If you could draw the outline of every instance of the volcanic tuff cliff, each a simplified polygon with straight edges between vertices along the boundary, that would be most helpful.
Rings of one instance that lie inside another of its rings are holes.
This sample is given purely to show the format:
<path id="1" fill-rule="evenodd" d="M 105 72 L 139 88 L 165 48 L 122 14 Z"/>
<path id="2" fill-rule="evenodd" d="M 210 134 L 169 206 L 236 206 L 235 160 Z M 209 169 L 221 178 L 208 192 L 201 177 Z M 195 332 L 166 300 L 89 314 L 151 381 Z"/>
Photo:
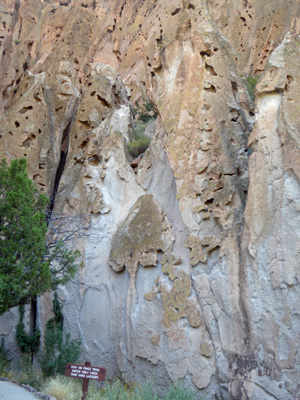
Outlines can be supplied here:
<path id="1" fill-rule="evenodd" d="M 55 197 L 53 206 L 56 214 L 89 215 L 84 237 L 77 245 L 87 260 L 76 281 L 61 289 L 59 295 L 64 307 L 66 330 L 83 337 L 83 358 L 107 367 L 109 377 L 120 376 L 127 380 L 141 381 L 152 376 L 158 388 L 182 377 L 187 385 L 201 389 L 206 398 L 225 399 L 300 399 L 300 353 L 297 345 L 300 341 L 300 236 L 300 91 L 300 6 L 297 0 L 110 0 L 2 0 L 0 6 L 0 158 L 27 157 L 30 174 L 41 190 Z M 126 144 L 133 139 L 133 107 L 137 103 L 150 102 L 158 114 L 150 146 L 133 170 Z M 18 316 L 17 310 L 11 310 L 0 319 L 0 334 L 5 335 L 12 351 L 15 345 L 13 335 Z M 39 303 L 39 324 L 43 326 L 49 313 L 49 294 Z M 255 90 L 255 105 L 243 82 L 254 75 L 260 77 Z"/>

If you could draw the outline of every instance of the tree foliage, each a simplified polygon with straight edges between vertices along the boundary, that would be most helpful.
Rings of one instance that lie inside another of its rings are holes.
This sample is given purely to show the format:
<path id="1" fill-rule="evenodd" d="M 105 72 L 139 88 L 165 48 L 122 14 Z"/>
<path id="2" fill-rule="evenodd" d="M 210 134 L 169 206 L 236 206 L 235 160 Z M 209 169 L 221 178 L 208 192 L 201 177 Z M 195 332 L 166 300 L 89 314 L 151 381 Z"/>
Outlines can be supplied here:
<path id="1" fill-rule="evenodd" d="M 58 285 L 62 285 L 72 278 L 80 265 L 79 261 L 80 253 L 68 249 L 63 240 L 58 238 L 54 241 L 47 237 L 46 211 L 49 200 L 44 194 L 40 194 L 26 172 L 26 159 L 14 159 L 9 166 L 4 159 L 0 164 L 0 315 L 13 306 L 29 303 L 34 297 L 50 289 L 54 290 Z"/>

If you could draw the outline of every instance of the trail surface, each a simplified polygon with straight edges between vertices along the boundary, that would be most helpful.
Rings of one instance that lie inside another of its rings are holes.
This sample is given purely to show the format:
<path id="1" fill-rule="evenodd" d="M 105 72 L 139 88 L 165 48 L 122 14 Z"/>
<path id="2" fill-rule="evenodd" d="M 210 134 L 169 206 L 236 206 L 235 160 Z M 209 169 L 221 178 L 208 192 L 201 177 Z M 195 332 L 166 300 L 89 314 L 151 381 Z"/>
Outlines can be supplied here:
<path id="1" fill-rule="evenodd" d="M 5 381 L 0 381 L 0 400 L 37 400 L 38 398 L 37 396 L 25 389 L 13 383 Z"/>

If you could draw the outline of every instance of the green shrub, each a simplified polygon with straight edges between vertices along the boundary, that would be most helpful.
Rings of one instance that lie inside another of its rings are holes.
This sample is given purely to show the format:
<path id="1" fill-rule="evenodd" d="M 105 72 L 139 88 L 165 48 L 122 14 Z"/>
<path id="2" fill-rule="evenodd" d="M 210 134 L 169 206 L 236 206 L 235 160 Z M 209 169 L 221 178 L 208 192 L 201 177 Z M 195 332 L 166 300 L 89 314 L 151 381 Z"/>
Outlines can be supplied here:
<path id="1" fill-rule="evenodd" d="M 191 391 L 183 387 L 184 386 L 180 383 L 177 383 L 175 386 L 171 385 L 165 397 L 163 398 L 166 400 L 195 400 L 195 394 Z"/>
<path id="2" fill-rule="evenodd" d="M 255 98 L 255 87 L 258 81 L 258 77 L 254 76 L 248 76 L 244 81 L 246 87 L 248 91 L 250 97 L 253 101 Z"/>
<path id="3" fill-rule="evenodd" d="M 0 375 L 2 375 L 6 372 L 8 364 L 8 351 L 6 350 L 4 338 L 2 336 L 0 347 Z"/>
<path id="4" fill-rule="evenodd" d="M 15 380 L 19 383 L 23 384 L 28 385 L 35 388 L 38 391 L 41 387 L 43 379 L 40 371 L 33 367 L 32 362 L 31 356 L 27 353 L 23 353 L 22 355 L 21 362 L 21 371 L 17 372 L 18 373 L 12 371 L 9 373 L 14 375 L 13 380 Z"/>
<path id="5" fill-rule="evenodd" d="M 144 133 L 148 125 L 148 123 L 145 123 L 141 121 L 136 121 L 138 122 L 135 122 L 134 130 L 135 138 L 137 138 L 145 135 L 144 134 Z"/>
<path id="6" fill-rule="evenodd" d="M 140 135 L 140 136 L 136 138 L 137 139 L 128 144 L 128 149 L 131 155 L 135 157 L 136 157 L 145 152 L 148 147 L 150 143 L 150 138 L 147 137 L 143 135 Z"/>
<path id="7" fill-rule="evenodd" d="M 148 113 L 141 113 L 139 116 L 139 120 L 144 122 L 146 123 L 150 121 L 151 120 L 153 120 L 153 117 Z"/>
<path id="8" fill-rule="evenodd" d="M 147 127 L 150 123 L 154 122 L 157 117 L 157 114 L 152 103 L 148 100 L 143 99 L 145 103 L 141 106 L 136 102 L 137 107 L 133 113 L 136 121 L 135 122 L 134 132 L 135 134 L 135 140 L 128 144 L 128 149 L 130 154 L 134 157 L 136 157 L 143 153 L 149 146 L 151 139 L 144 134 Z"/>
<path id="9" fill-rule="evenodd" d="M 140 120 L 146 122 L 148 122 L 157 118 L 157 114 L 155 110 L 154 105 L 148 100 L 144 100 L 144 103 L 142 107 L 142 111 L 139 117 Z"/>
<path id="10" fill-rule="evenodd" d="M 113 383 L 106 382 L 104 389 L 99 389 L 96 383 L 90 381 L 87 400 L 168 400 L 195 400 L 196 397 L 190 390 L 186 389 L 180 384 L 174 386 L 170 386 L 166 394 L 163 396 L 158 395 L 154 389 L 154 385 L 148 382 L 143 385 L 130 384 L 126 383 L 125 384 L 118 380 Z M 77 400 L 80 398 L 81 388 L 81 380 L 58 375 L 48 379 L 44 384 L 42 391 L 47 394 L 55 397 L 59 400 Z"/>
<path id="11" fill-rule="evenodd" d="M 23 324 L 24 312 L 24 305 L 20 305 L 19 308 L 19 322 L 16 327 L 16 335 L 15 335 L 18 346 L 20 349 L 22 353 L 30 354 L 32 356 L 38 351 L 40 344 L 40 339 L 41 333 L 39 329 L 35 328 L 32 335 L 27 335 L 25 331 L 24 322 Z"/>
<path id="12" fill-rule="evenodd" d="M 44 338 L 44 349 L 40 358 L 40 363 L 44 376 L 47 377 L 52 376 L 58 373 L 64 374 L 65 366 L 68 363 L 74 363 L 78 360 L 81 350 L 81 339 L 71 339 L 70 334 L 63 336 L 63 316 L 60 304 L 57 297 L 57 293 L 55 292 L 53 303 L 54 318 L 49 320 L 46 325 L 46 330 Z"/>
<path id="13" fill-rule="evenodd" d="M 137 400 L 139 399 L 146 400 L 160 400 L 160 398 L 158 394 L 155 391 L 152 385 L 148 382 L 146 384 L 140 387 L 135 388 L 135 392 Z"/>
<path id="14" fill-rule="evenodd" d="M 136 108 L 135 108 L 133 113 L 135 118 L 145 123 L 149 123 L 151 121 L 155 120 L 157 117 L 157 113 L 155 110 L 154 106 L 151 102 L 150 100 L 144 99 L 143 100 L 143 105 L 140 106 L 139 103 L 136 103 Z"/>

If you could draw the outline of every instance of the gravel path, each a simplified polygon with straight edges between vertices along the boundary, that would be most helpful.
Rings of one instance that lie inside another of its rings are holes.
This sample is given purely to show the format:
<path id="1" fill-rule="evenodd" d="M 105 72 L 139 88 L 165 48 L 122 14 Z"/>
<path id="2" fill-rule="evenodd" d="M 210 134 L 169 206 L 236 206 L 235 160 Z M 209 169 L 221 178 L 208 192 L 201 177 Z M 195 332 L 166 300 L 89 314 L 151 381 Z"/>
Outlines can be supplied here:
<path id="1" fill-rule="evenodd" d="M 34 400 L 41 399 L 29 391 L 11 382 L 5 381 L 0 381 L 0 400 Z"/>

